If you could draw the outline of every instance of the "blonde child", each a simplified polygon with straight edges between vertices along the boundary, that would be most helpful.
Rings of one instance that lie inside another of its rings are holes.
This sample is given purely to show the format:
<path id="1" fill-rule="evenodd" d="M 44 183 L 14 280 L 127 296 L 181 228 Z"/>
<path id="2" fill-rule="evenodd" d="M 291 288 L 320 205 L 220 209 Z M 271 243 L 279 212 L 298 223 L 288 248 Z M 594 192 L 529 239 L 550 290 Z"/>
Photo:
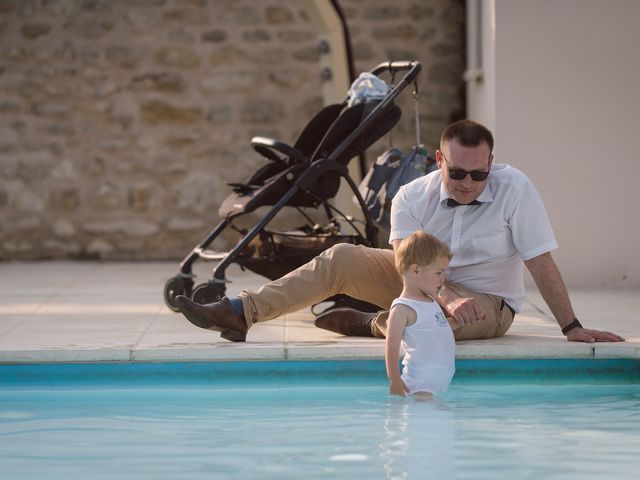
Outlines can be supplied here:
<path id="1" fill-rule="evenodd" d="M 403 396 L 410 394 L 422 399 L 428 399 L 447 390 L 455 371 L 455 342 L 452 330 L 458 326 L 453 319 L 447 319 L 435 299 L 445 281 L 444 274 L 452 257 L 448 246 L 427 232 L 417 231 L 400 242 L 396 249 L 396 265 L 403 278 L 403 289 L 400 296 L 393 301 L 388 320 L 385 355 L 387 374 L 390 381 L 390 394 Z M 398 368 L 400 347 L 402 343 L 404 353 L 402 376 Z"/>

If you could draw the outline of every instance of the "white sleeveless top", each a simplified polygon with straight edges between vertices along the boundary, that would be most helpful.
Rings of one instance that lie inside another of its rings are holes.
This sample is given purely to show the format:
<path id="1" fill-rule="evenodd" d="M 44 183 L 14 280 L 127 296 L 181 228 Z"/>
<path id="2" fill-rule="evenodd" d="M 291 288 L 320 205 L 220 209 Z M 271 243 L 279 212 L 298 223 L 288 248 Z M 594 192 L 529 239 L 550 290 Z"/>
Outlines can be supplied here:
<path id="1" fill-rule="evenodd" d="M 406 354 L 402 362 L 403 368 L 401 376 L 411 393 L 420 392 L 429 392 L 433 394 L 443 393 L 447 390 L 455 371 L 455 340 L 451 329 L 437 301 L 429 302 L 403 298 L 398 298 L 393 301 L 391 308 L 398 304 L 403 304 L 416 311 L 416 322 L 406 327 L 402 340 L 402 346 Z"/>

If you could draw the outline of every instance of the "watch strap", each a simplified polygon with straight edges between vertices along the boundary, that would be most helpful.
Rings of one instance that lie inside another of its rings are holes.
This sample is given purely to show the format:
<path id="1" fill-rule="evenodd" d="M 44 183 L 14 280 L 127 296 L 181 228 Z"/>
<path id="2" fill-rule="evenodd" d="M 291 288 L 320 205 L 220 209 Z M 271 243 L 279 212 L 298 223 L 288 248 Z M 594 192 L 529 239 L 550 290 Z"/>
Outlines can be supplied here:
<path id="1" fill-rule="evenodd" d="M 562 328 L 562 332 L 565 336 L 566 335 L 572 330 L 577 327 L 582 328 L 582 325 L 577 318 L 573 318 L 575 319 L 570 323 L 564 327 Z"/>

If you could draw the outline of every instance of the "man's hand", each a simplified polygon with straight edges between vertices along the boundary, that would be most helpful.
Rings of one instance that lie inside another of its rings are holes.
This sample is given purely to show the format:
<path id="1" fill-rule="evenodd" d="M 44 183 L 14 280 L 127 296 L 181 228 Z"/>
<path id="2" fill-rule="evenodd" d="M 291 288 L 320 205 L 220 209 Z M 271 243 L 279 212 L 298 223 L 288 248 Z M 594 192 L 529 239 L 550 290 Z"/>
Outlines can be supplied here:
<path id="1" fill-rule="evenodd" d="M 486 319 L 485 314 L 474 298 L 459 297 L 447 303 L 445 307 L 446 311 L 455 319 L 459 326 L 469 325 L 476 322 L 481 321 Z"/>
<path id="2" fill-rule="evenodd" d="M 568 341 L 592 343 L 597 342 L 619 342 L 626 340 L 622 337 L 613 333 L 605 331 L 594 330 L 577 327 L 569 331 L 566 336 Z"/>

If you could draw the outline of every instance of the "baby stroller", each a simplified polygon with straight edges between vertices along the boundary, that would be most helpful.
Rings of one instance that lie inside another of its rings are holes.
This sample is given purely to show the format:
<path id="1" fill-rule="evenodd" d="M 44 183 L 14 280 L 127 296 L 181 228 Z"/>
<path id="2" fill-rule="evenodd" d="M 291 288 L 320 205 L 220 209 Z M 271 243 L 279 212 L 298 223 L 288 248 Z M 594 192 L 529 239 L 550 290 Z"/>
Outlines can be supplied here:
<path id="1" fill-rule="evenodd" d="M 311 119 L 292 146 L 270 138 L 254 137 L 251 141 L 253 148 L 269 162 L 243 183 L 226 183 L 233 189 L 218 211 L 223 220 L 181 261 L 179 273 L 167 281 L 164 288 L 164 298 L 168 308 L 177 311 L 174 298 L 178 295 L 186 295 L 201 304 L 217 301 L 224 296 L 227 282 L 226 269 L 233 263 L 273 280 L 280 277 L 307 262 L 332 245 L 345 242 L 376 247 L 378 230 L 357 186 L 349 175 L 347 164 L 393 128 L 401 117 L 401 110 L 393 101 L 412 82 L 417 92 L 417 77 L 421 69 L 420 63 L 415 61 L 382 63 L 369 72 L 377 77 L 383 74 L 391 75 L 391 86 L 382 98 L 349 105 L 349 97 L 342 103 L 327 106 Z M 337 193 L 343 177 L 353 192 L 364 218 L 364 233 L 355 225 L 355 220 L 339 211 L 330 201 Z M 285 206 L 296 208 L 307 220 L 307 224 L 294 230 L 280 231 L 266 229 L 267 225 Z M 215 252 L 207 248 L 227 227 L 235 230 L 243 236 L 229 252 Z M 197 259 L 218 262 L 209 281 L 196 286 L 192 266 Z M 264 206 L 271 207 L 255 226 L 249 229 L 237 228 L 233 221 Z M 334 301 L 334 307 L 347 305 L 373 312 L 378 307 L 343 296 L 326 300 Z M 303 212 L 310 208 L 316 210 L 323 209 L 327 219 L 326 226 L 320 226 Z M 348 223 L 355 233 L 344 234 L 339 221 Z M 396 83 L 395 78 L 400 72 L 403 77 Z"/>

